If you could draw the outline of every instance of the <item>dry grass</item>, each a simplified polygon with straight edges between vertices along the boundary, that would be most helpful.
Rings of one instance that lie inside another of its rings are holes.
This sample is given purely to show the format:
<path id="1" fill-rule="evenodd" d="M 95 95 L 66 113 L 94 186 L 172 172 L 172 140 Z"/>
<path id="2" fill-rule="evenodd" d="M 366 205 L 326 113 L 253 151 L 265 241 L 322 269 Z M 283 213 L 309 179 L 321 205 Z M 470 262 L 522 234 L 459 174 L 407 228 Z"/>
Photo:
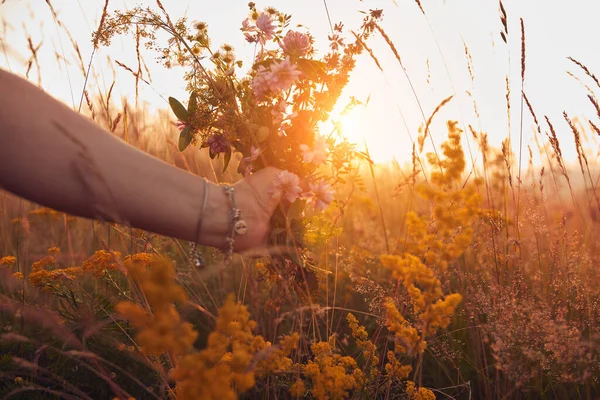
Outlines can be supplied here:
<path id="1" fill-rule="evenodd" d="M 318 291 L 307 298 L 257 260 L 240 257 L 227 267 L 215 250 L 201 249 L 207 265 L 203 270 L 192 267 L 186 243 L 123 226 L 80 219 L 43 208 L 6 193 L 0 193 L 0 265 L 0 322 L 5 330 L 0 337 L 0 393 L 9 398 L 179 398 L 195 398 L 193 388 L 201 382 L 206 399 L 224 387 L 245 398 L 302 398 L 305 392 L 316 398 L 408 398 L 499 399 L 592 399 L 600 397 L 600 279 L 596 269 L 599 264 L 600 202 L 597 191 L 598 166 L 586 152 L 586 145 L 597 145 L 584 126 L 565 113 L 577 151 L 579 171 L 572 170 L 563 156 L 559 134 L 547 115 L 539 119 L 523 88 L 526 67 L 524 22 L 521 18 L 521 121 L 525 104 L 533 119 L 541 165 L 533 165 L 534 150 L 529 148 L 530 163 L 522 166 L 522 125 L 519 140 L 519 158 L 515 161 L 509 134 L 499 150 L 488 145 L 487 134 L 467 125 L 478 146 L 480 163 L 469 172 L 460 142 L 458 124 L 448 123 L 449 141 L 435 145 L 429 131 L 436 113 L 454 97 L 443 99 L 426 120 L 418 145 L 413 143 L 412 169 L 405 170 L 396 165 L 360 164 L 359 172 L 339 188 L 338 204 L 323 214 L 306 217 L 307 241 L 318 272 Z M 152 116 L 138 102 L 138 83 L 152 84 L 140 50 L 140 36 L 136 37 L 137 66 L 132 68 L 117 60 L 114 64 L 132 74 L 136 84 L 135 104 L 113 99 L 114 79 L 106 92 L 83 92 L 90 118 L 126 142 L 189 172 L 219 180 L 237 180 L 235 173 L 221 174 L 221 163 L 192 148 L 179 153 L 176 142 L 178 133 L 167 110 Z M 125 256 L 143 257 L 164 254 L 176 265 L 172 270 L 159 263 L 148 270 L 138 269 Z M 42 68 L 36 55 L 41 45 L 29 40 L 28 68 Z M 151 290 L 152 273 L 160 274 L 168 302 Z M 74 38 L 69 36 L 82 75 L 91 77 Z M 375 25 L 406 74 L 398 51 L 382 27 Z M 508 35 L 507 12 L 500 1 L 501 36 L 505 43 Z M 600 108 L 593 90 L 586 85 L 587 95 L 600 119 Z M 238 368 L 219 351 L 220 339 L 231 357 L 240 356 Z M 423 156 L 422 142 L 429 136 L 436 152 Z M 598 79 L 584 64 L 570 58 L 599 87 Z M 31 280 L 43 262 L 48 272 L 37 284 Z M 154 328 L 159 318 L 172 318 L 164 332 Z M 472 56 L 465 43 L 469 74 L 473 82 Z M 510 87 L 507 76 L 507 118 L 511 114 Z M 596 122 L 586 119 L 592 132 L 600 135 Z M 101 88 L 99 82 L 87 81 L 86 88 Z M 456 306 L 453 294 L 461 294 L 462 302 Z M 382 67 L 372 50 L 367 49 L 373 61 Z M 193 346 L 198 351 L 186 353 L 182 348 Z M 3 256 L 15 256 L 13 265 Z M 231 292 L 241 305 L 227 297 Z"/>

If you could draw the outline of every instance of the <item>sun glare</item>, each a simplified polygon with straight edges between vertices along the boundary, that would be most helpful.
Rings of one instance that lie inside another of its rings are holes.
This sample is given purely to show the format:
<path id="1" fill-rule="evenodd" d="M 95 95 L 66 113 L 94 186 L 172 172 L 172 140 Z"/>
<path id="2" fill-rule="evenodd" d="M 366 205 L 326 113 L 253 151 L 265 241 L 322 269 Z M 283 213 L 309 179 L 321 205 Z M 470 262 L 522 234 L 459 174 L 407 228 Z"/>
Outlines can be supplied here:
<path id="1" fill-rule="evenodd" d="M 373 161 L 377 163 L 386 163 L 398 158 L 399 154 L 398 148 L 393 137 L 385 132 L 374 130 L 376 125 L 370 121 L 369 114 L 365 108 L 369 106 L 363 107 L 360 106 L 339 117 L 339 121 L 342 133 L 349 141 L 356 144 L 359 151 L 368 151 Z"/>

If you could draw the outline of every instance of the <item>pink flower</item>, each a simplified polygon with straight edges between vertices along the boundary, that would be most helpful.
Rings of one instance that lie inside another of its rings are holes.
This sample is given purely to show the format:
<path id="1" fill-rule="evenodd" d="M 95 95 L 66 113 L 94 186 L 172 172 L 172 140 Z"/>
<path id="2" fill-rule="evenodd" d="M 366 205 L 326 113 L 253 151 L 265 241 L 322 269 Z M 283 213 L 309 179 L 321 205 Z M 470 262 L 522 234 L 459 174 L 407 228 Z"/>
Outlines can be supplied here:
<path id="1" fill-rule="evenodd" d="M 250 152 L 250 157 L 248 157 L 249 161 L 252 162 L 256 160 L 257 160 L 258 156 L 264 151 L 259 148 L 254 147 L 256 146 L 252 146 Z"/>
<path id="2" fill-rule="evenodd" d="M 256 21 L 256 27 L 262 31 L 263 39 L 266 40 L 270 40 L 273 38 L 275 31 L 275 25 L 274 25 L 270 14 L 262 12 Z"/>
<path id="3" fill-rule="evenodd" d="M 256 30 L 256 28 L 255 27 L 251 25 L 251 19 L 249 18 L 243 19 L 241 31 L 242 30 L 244 32 L 252 32 Z"/>
<path id="4" fill-rule="evenodd" d="M 216 154 L 224 153 L 230 149 L 230 146 L 225 137 L 221 134 L 215 134 L 209 138 L 206 142 L 208 146 L 211 153 Z"/>
<path id="5" fill-rule="evenodd" d="M 274 106 L 272 110 L 271 109 L 271 114 L 273 118 L 273 124 L 279 124 L 284 121 L 284 114 L 286 110 L 287 106 L 287 102 L 282 97 Z"/>
<path id="6" fill-rule="evenodd" d="M 334 198 L 334 192 L 328 183 L 327 184 L 322 178 L 317 184 L 309 183 L 309 188 L 312 193 L 310 198 L 310 202 L 314 203 L 315 211 L 322 211 L 328 207 L 331 202 Z"/>
<path id="7" fill-rule="evenodd" d="M 189 125 L 187 123 L 180 120 L 176 120 L 178 121 L 175 123 L 176 126 L 180 131 L 184 129 L 184 128 Z"/>
<path id="8" fill-rule="evenodd" d="M 299 187 L 300 180 L 298 176 L 288 171 L 284 170 L 279 173 L 275 178 L 273 183 L 273 187 L 271 191 L 272 196 L 274 199 L 278 199 L 285 198 L 288 202 L 292 203 L 299 197 L 303 190 Z"/>
<path id="9" fill-rule="evenodd" d="M 272 79 L 272 75 L 270 71 L 263 66 L 259 66 L 256 77 L 252 80 L 251 85 L 253 91 L 258 100 L 264 100 L 266 96 L 270 89 L 270 80 Z"/>
<path id="10" fill-rule="evenodd" d="M 244 169 L 242 166 L 243 172 L 243 176 L 248 176 L 254 169 L 252 163 L 257 160 L 260 154 L 264 151 L 259 148 L 252 146 L 250 150 L 250 156 L 246 157 L 243 158 L 242 163 L 245 167 Z"/>
<path id="11" fill-rule="evenodd" d="M 257 36 L 251 34 L 247 32 L 244 33 L 245 38 L 248 43 L 253 43 L 258 42 L 258 40 Z"/>
<path id="12" fill-rule="evenodd" d="M 294 31 L 288 31 L 282 42 L 280 46 L 283 50 L 285 54 L 292 56 L 298 57 L 302 57 L 310 52 L 312 48 L 310 38 L 308 34 L 306 34 Z"/>
<path id="13" fill-rule="evenodd" d="M 296 65 L 291 63 L 288 56 L 287 58 L 279 62 L 273 62 L 268 70 L 263 66 L 259 67 L 257 74 L 251 83 L 252 88 L 256 97 L 260 100 L 264 100 L 269 92 L 276 93 L 290 89 L 297 79 L 301 76 L 301 72 L 296 69 Z"/>
<path id="14" fill-rule="evenodd" d="M 312 149 L 307 144 L 301 144 L 299 147 L 303 154 L 303 161 L 307 163 L 311 162 L 316 165 L 319 165 L 327 160 L 329 148 L 325 140 L 322 136 L 315 137 L 314 145 Z"/>
<path id="15" fill-rule="evenodd" d="M 289 57 L 286 57 L 285 59 L 279 62 L 275 62 L 270 66 L 272 77 L 269 86 L 272 92 L 284 91 L 289 89 L 301 75 L 302 73 L 296 69 L 296 65 L 291 63 Z"/>

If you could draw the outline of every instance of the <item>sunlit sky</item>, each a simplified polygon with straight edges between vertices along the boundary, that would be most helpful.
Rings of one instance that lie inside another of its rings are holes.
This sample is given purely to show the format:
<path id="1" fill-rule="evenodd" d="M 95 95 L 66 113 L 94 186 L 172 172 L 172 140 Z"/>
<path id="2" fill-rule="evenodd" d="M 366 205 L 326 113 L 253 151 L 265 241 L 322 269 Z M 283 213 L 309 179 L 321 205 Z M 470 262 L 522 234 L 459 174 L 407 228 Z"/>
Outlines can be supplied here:
<path id="1" fill-rule="evenodd" d="M 413 0 L 327 0 L 332 23 L 341 21 L 349 28 L 359 28 L 362 17 L 358 10 L 384 8 L 383 26 L 396 46 L 427 118 L 441 100 L 451 95 L 456 97 L 438 115 L 431 129 L 436 145 L 445 137 L 445 120 L 457 119 L 463 127 L 470 125 L 489 133 L 491 145 L 498 145 L 508 135 L 505 94 L 505 76 L 509 73 L 512 83 L 512 125 L 513 151 L 518 152 L 520 92 L 520 17 L 526 22 L 527 64 L 525 90 L 539 116 L 548 115 L 555 123 L 566 157 L 575 158 L 572 135 L 562 117 L 563 109 L 574 117 L 593 117 L 595 112 L 587 99 L 585 88 L 565 72 L 572 71 L 590 86 L 594 83 L 566 58 L 571 56 L 587 65 L 591 71 L 600 75 L 600 53 L 598 49 L 597 16 L 600 10 L 600 3 L 595 0 L 505 0 L 504 4 L 508 14 L 509 36 L 507 46 L 500 38 L 501 25 L 497 0 L 420 0 L 426 12 L 425 18 Z M 401 164 L 410 159 L 411 147 L 423 118 L 406 76 L 381 37 L 376 36 L 369 44 L 384 68 L 382 73 L 368 56 L 361 57 L 340 102 L 343 106 L 351 96 L 370 101 L 367 107 L 355 109 L 344 121 L 346 135 L 363 149 L 365 141 L 375 161 L 398 160 Z M 0 67 L 21 75 L 25 73 L 29 53 L 26 36 L 31 35 L 34 46 L 43 41 L 39 51 L 42 88 L 76 109 L 85 83 L 68 37 L 55 23 L 44 0 L 7 0 L 0 5 L 0 15 L 6 23 L 0 36 Z M 173 20 L 186 14 L 190 21 L 206 21 L 214 44 L 228 43 L 233 45 L 239 58 L 246 61 L 245 68 L 249 67 L 254 48 L 245 42 L 239 29 L 248 12 L 247 0 L 162 0 Z M 86 65 L 92 53 L 91 34 L 97 27 L 105 0 L 53 0 L 52 4 L 59 14 L 59 18 L 77 41 Z M 325 51 L 330 28 L 323 0 L 257 0 L 257 8 L 272 6 L 293 16 L 292 23 L 305 25 L 315 37 L 321 55 Z M 181 69 L 167 70 L 156 62 L 154 52 L 144 52 L 144 57 L 150 69 L 152 80 L 151 87 L 141 84 L 140 96 L 152 109 L 168 107 L 164 99 L 170 96 L 186 99 Z M 129 37 L 118 37 L 109 48 L 102 48 L 93 56 L 92 65 L 102 89 L 105 93 L 114 79 L 107 57 L 134 67 L 136 63 L 133 42 Z M 116 67 L 115 95 L 133 98 L 134 81 L 130 74 Z M 523 129 L 524 155 L 529 144 L 537 155 L 532 133 L 532 120 L 525 109 Z M 154 6 L 154 1 L 112 0 L 109 4 L 109 10 L 129 8 L 141 3 Z M 476 81 L 470 82 L 463 42 L 469 47 Z M 64 54 L 70 65 L 56 59 L 56 51 Z M 472 99 L 477 102 L 481 118 L 475 118 Z M 34 67 L 29 78 L 37 84 L 38 77 Z M 93 94 L 96 83 L 93 79 L 86 88 Z M 588 154 L 594 158 L 597 151 L 596 144 Z"/>

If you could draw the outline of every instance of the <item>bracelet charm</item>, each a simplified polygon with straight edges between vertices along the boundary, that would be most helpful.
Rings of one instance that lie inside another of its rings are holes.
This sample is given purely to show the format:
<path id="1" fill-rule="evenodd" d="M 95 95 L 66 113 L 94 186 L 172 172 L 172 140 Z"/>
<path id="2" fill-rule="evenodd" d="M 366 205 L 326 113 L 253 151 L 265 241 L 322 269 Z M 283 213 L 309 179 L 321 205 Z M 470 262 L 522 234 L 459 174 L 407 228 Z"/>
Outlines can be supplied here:
<path id="1" fill-rule="evenodd" d="M 245 235 L 248 229 L 246 221 L 242 217 L 241 210 L 237 206 L 235 195 L 235 189 L 231 186 L 226 184 L 222 184 L 225 192 L 226 193 L 231 204 L 230 223 L 226 239 L 227 246 L 226 253 L 226 259 L 230 260 L 232 257 L 235 239 L 235 235 Z"/>

